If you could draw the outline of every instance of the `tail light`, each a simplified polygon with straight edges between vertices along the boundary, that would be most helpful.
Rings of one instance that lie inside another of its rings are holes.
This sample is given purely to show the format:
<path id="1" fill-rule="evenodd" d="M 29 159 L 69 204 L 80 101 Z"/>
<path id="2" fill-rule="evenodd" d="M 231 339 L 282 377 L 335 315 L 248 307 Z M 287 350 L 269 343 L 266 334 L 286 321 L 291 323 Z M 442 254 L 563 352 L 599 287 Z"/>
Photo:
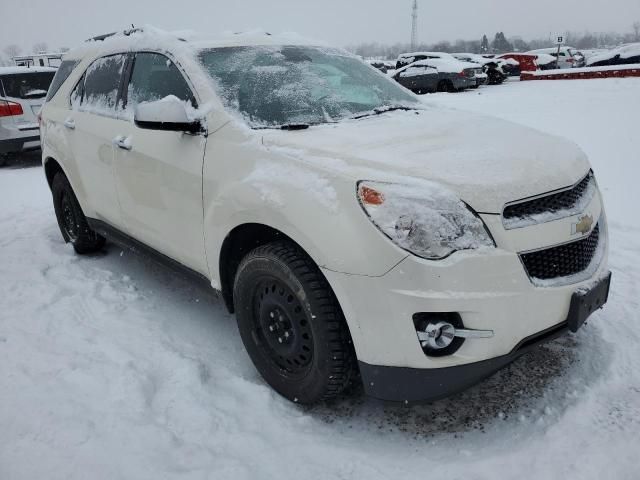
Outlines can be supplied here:
<path id="1" fill-rule="evenodd" d="M 458 73 L 460 74 L 457 74 L 461 77 L 465 77 L 466 75 L 465 71 L 464 70 Z"/>
<path id="2" fill-rule="evenodd" d="M 21 104 L 12 101 L 0 100 L 0 117 L 14 116 L 23 115 L 23 110 Z"/>

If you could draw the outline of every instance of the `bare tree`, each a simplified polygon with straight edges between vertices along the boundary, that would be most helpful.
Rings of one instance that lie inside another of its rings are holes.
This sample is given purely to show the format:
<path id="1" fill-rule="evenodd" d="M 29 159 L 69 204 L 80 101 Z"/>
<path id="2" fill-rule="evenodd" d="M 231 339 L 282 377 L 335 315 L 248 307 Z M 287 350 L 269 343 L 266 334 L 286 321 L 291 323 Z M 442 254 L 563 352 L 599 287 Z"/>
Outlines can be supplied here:
<path id="1" fill-rule="evenodd" d="M 46 42 L 39 42 L 34 44 L 32 49 L 34 54 L 42 53 L 47 51 L 48 47 Z"/>
<path id="2" fill-rule="evenodd" d="M 12 44 L 6 46 L 3 50 L 3 51 L 10 59 L 14 57 L 19 55 L 21 53 L 21 49 L 18 45 Z"/>
<path id="3" fill-rule="evenodd" d="M 638 42 L 639 40 L 640 42 L 640 21 L 637 21 L 633 23 L 632 27 L 634 35 L 634 41 Z"/>

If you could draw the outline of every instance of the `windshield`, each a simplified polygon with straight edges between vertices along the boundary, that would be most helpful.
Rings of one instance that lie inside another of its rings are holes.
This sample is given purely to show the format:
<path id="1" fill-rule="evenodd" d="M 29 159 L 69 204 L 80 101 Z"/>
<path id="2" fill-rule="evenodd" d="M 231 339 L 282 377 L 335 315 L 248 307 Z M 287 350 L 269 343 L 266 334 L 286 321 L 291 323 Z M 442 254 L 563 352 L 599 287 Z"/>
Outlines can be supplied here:
<path id="1" fill-rule="evenodd" d="M 239 111 L 253 128 L 265 128 L 296 124 L 315 124 L 333 122 L 375 110 L 393 107 L 420 108 L 419 102 L 401 87 L 358 59 L 336 49 L 295 46 L 247 46 L 241 47 L 228 47 L 205 50 L 200 53 L 201 61 L 217 85 L 218 92 L 226 107 Z"/>

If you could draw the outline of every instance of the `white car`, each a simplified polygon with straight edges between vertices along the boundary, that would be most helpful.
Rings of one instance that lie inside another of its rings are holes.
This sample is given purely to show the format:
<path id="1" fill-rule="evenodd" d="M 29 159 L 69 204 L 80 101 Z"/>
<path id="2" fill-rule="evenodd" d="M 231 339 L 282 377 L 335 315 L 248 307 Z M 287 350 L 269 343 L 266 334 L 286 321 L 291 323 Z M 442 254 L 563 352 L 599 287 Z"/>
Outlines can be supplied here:
<path id="1" fill-rule="evenodd" d="M 52 68 L 42 67 L 0 67 L 0 166 L 6 161 L 6 154 L 19 152 L 38 147 L 40 143 L 39 127 L 37 119 L 37 115 L 42 105 L 56 70 Z"/>
<path id="2" fill-rule="evenodd" d="M 219 40 L 180 40 L 166 33 L 145 31 L 89 43 L 65 56 L 63 67 L 75 67 L 42 109 L 43 163 L 62 237 L 80 253 L 96 252 L 108 238 L 151 255 L 214 286 L 236 317 L 242 340 L 258 371 L 275 390 L 292 401 L 308 404 L 336 396 L 357 378 L 368 394 L 381 399 L 411 402 L 439 398 L 457 392 L 489 375 L 533 347 L 569 330 L 576 331 L 591 313 L 606 303 L 610 278 L 607 268 L 607 228 L 601 196 L 588 160 L 574 144 L 515 124 L 420 103 L 417 97 L 345 51 L 285 37 L 262 35 L 235 35 Z M 488 138 L 502 138 L 498 149 Z"/>
<path id="3" fill-rule="evenodd" d="M 561 46 L 559 53 L 557 47 L 539 49 L 530 51 L 525 53 L 539 55 L 541 54 L 550 55 L 557 59 L 558 68 L 562 69 L 566 68 L 583 67 L 585 64 L 585 58 L 583 54 L 573 47 L 567 46 Z"/>

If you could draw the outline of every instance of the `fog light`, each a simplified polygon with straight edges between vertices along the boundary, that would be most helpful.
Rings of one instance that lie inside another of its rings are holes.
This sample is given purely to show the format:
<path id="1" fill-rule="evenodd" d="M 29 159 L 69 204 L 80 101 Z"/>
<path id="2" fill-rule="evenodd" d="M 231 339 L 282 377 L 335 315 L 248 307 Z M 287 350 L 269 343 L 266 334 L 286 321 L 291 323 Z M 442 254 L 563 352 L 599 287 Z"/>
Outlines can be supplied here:
<path id="1" fill-rule="evenodd" d="M 491 338 L 495 333 L 491 330 L 477 330 L 465 329 L 459 314 L 455 313 L 416 313 L 413 317 L 417 335 L 424 352 L 430 356 L 443 356 L 452 354 L 459 349 L 466 339 L 481 338 Z"/>
<path id="2" fill-rule="evenodd" d="M 440 321 L 441 322 L 427 324 L 424 332 L 418 332 L 418 336 L 423 346 L 427 346 L 432 349 L 437 350 L 443 349 L 449 347 L 455 338 L 455 332 L 456 330 L 454 326 L 448 322 Z"/>

